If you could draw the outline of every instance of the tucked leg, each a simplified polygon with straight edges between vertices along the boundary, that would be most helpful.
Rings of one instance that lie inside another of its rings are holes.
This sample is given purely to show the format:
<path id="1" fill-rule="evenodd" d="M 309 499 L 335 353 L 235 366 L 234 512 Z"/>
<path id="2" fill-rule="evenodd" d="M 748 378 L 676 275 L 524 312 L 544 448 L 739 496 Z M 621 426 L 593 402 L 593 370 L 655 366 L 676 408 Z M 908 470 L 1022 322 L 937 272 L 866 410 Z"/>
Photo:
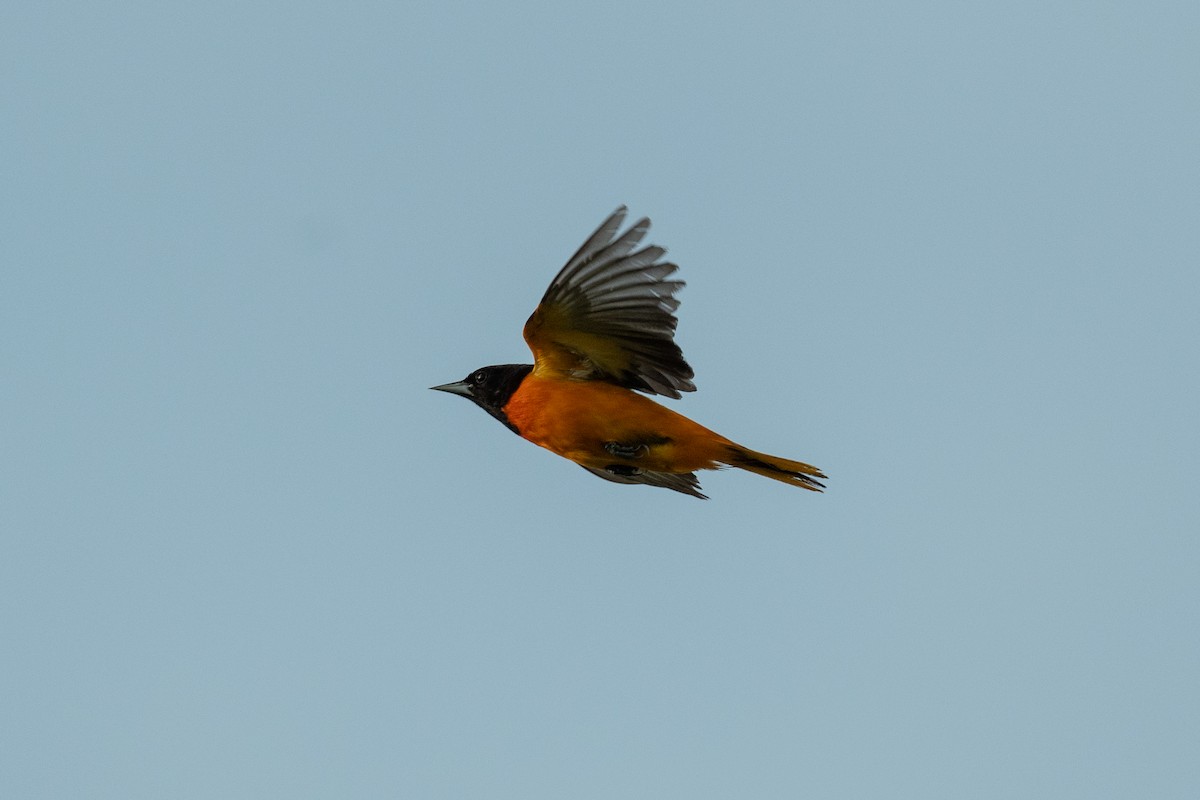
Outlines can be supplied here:
<path id="1" fill-rule="evenodd" d="M 604 448 L 609 454 L 620 458 L 631 459 L 639 458 L 645 455 L 649 449 L 647 445 L 642 443 L 626 443 L 611 441 L 604 444 Z"/>

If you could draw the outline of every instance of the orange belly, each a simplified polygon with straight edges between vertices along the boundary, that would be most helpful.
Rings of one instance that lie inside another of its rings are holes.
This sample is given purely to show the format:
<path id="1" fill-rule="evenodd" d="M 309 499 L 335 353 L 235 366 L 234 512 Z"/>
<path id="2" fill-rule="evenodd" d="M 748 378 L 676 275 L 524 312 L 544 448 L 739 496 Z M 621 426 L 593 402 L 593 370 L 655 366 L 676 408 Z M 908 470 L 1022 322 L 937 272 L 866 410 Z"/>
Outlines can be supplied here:
<path id="1" fill-rule="evenodd" d="M 635 392 L 602 381 L 572 381 L 542 378 L 530 373 L 506 404 L 505 413 L 521 436 L 542 447 L 582 465 L 598 468 L 623 461 L 648 470 L 677 473 L 716 468 L 731 442 L 687 418 Z M 626 444 L 645 444 L 646 450 L 636 458 L 629 460 L 618 458 L 604 448 L 610 442 Z"/>

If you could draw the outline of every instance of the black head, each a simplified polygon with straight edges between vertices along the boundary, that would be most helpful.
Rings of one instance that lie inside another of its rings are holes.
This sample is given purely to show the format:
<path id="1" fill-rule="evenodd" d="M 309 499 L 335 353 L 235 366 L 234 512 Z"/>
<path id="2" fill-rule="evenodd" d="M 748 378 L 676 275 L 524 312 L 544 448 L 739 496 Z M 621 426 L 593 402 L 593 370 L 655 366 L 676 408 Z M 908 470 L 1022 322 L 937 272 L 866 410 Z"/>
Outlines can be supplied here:
<path id="1" fill-rule="evenodd" d="M 520 384 L 532 369 L 532 365 L 497 365 L 477 369 L 462 381 L 431 387 L 431 389 L 448 392 L 469 398 L 512 430 L 518 432 L 516 428 L 509 420 L 504 412 L 504 408 Z"/>

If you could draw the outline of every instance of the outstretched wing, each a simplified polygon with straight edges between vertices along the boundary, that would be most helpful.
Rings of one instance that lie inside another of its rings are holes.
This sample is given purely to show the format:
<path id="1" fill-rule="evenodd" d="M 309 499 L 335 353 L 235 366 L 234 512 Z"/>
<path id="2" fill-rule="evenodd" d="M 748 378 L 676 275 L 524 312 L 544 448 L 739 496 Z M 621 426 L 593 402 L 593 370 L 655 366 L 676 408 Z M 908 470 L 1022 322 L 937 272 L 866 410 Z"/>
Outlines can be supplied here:
<path id="1" fill-rule="evenodd" d="M 681 392 L 694 391 L 693 372 L 674 341 L 679 301 L 674 295 L 685 283 L 667 279 L 677 271 L 676 264 L 660 261 L 666 250 L 654 245 L 636 249 L 651 225 L 645 217 L 617 237 L 627 209 L 623 206 L 617 209 L 569 260 L 549 286 L 541 302 L 524 326 L 524 337 L 534 354 L 536 374 L 555 373 L 576 379 L 605 380 L 633 390 L 679 398 Z"/>
<path id="2" fill-rule="evenodd" d="M 639 469 L 628 469 L 619 471 L 611 471 L 607 469 L 590 467 L 581 465 L 587 471 L 599 477 L 613 482 L 625 484 L 641 484 L 670 489 L 702 499 L 709 498 L 700 492 L 700 485 L 695 473 L 674 473 L 658 472 Z"/>

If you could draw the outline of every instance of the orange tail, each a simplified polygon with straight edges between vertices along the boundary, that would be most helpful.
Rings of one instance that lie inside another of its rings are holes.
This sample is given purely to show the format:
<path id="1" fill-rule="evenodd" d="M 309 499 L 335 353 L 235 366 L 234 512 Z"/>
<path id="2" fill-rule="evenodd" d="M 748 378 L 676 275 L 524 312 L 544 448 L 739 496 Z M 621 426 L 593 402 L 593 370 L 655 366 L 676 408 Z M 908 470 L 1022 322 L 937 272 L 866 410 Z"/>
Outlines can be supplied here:
<path id="1" fill-rule="evenodd" d="M 817 478 L 828 479 L 819 469 L 808 464 L 776 457 L 747 449 L 737 445 L 728 446 L 729 458 L 723 463 L 766 477 L 814 491 L 823 491 L 824 485 Z"/>

